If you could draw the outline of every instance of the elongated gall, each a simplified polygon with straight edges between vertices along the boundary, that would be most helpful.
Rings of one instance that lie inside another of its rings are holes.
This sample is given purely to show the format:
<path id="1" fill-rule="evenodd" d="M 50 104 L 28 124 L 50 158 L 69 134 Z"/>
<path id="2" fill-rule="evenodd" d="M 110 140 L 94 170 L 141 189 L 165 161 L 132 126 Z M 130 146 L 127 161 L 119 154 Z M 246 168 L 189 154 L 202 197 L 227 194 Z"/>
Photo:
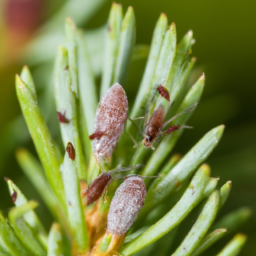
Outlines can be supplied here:
<path id="1" fill-rule="evenodd" d="M 93 133 L 89 138 L 93 140 L 93 148 L 94 154 L 98 163 L 102 165 L 102 160 L 109 162 L 112 155 L 117 145 L 119 138 L 123 132 L 125 124 L 127 118 L 128 108 L 128 103 L 126 94 L 121 85 L 117 83 L 107 90 L 105 94 L 102 98 L 97 109 L 94 125 L 94 129 Z"/>
<path id="2" fill-rule="evenodd" d="M 137 216 L 144 204 L 144 200 L 146 195 L 146 189 L 145 184 L 142 177 L 136 176 L 128 176 L 125 180 L 119 187 L 116 191 L 111 203 L 108 215 L 107 226 L 107 232 L 119 237 L 123 235 L 127 232 L 134 222 Z"/>

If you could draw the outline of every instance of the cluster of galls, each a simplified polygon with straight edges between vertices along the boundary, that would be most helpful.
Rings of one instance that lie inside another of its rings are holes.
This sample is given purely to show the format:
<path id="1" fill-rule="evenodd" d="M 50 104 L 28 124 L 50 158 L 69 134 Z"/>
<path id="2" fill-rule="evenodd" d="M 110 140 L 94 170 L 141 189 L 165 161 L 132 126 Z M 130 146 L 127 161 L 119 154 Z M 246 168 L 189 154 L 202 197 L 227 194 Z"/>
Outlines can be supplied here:
<path id="1" fill-rule="evenodd" d="M 96 206 L 88 210 L 86 216 L 89 232 L 91 239 L 91 255 L 102 255 L 100 251 L 100 244 L 111 235 L 111 241 L 107 249 L 103 254 L 110 255 L 117 251 L 122 244 L 126 234 L 134 222 L 137 216 L 144 204 L 144 200 L 146 196 L 146 187 L 142 176 L 138 175 L 132 175 L 126 176 L 124 182 L 118 187 L 113 198 L 112 198 L 108 214 L 101 214 L 101 200 L 98 200 L 104 195 L 109 184 L 118 177 L 117 173 L 131 170 L 142 167 L 139 165 L 108 171 L 104 170 L 105 163 L 109 163 L 112 155 L 117 145 L 119 139 L 124 130 L 125 124 L 128 117 L 128 102 L 126 94 L 122 86 L 117 83 L 106 91 L 99 104 L 96 114 L 94 125 L 94 133 L 88 137 L 92 140 L 94 156 L 101 168 L 102 172 L 87 188 L 86 182 L 81 182 L 81 194 L 83 205 L 86 206 L 96 202 Z M 178 125 L 171 125 L 167 130 L 162 131 L 176 116 L 164 123 L 165 114 L 162 105 L 159 105 L 148 119 L 146 123 L 143 142 L 146 147 L 152 147 L 153 143 L 159 135 L 173 132 L 181 127 Z M 159 96 L 164 98 L 170 102 L 169 91 L 160 84 L 157 89 Z M 69 142 L 66 149 L 70 158 L 75 160 L 75 150 L 72 144 Z M 64 114 L 58 113 L 59 121 L 63 123 L 68 122 Z M 178 116 L 191 110 L 193 106 L 183 112 L 178 114 Z M 105 226 L 107 222 L 107 229 L 105 233 Z"/>

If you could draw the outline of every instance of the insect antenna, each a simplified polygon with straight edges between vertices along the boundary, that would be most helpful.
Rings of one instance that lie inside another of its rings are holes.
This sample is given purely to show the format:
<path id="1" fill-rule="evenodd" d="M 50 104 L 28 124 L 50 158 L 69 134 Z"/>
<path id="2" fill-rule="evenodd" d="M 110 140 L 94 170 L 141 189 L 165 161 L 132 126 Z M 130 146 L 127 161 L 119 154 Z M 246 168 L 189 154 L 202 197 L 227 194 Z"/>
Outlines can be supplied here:
<path id="1" fill-rule="evenodd" d="M 178 113 L 170 119 L 167 121 L 162 125 L 162 129 L 164 129 L 167 125 L 180 116 L 191 111 L 193 109 L 199 104 L 197 103 L 196 103 L 190 107 L 179 113 Z"/>
<path id="2" fill-rule="evenodd" d="M 168 135 L 181 128 L 186 129 L 193 129 L 193 127 L 191 126 L 183 125 L 179 126 L 181 125 L 171 125 L 167 130 L 163 131 L 162 131 L 159 133 L 161 136 L 166 135 Z"/>
<path id="3" fill-rule="evenodd" d="M 180 129 L 181 128 L 188 129 L 193 129 L 194 127 L 186 125 L 181 125 Z"/>
<path id="4" fill-rule="evenodd" d="M 138 126 L 134 121 L 134 120 L 139 119 L 143 119 L 141 117 L 134 119 L 133 119 L 129 117 L 127 117 L 138 130 L 140 134 L 144 137 L 147 136 L 142 132 L 141 132 L 140 128 Z"/>
<path id="5" fill-rule="evenodd" d="M 149 97 L 149 98 L 146 104 L 145 115 L 144 123 L 144 127 L 148 126 L 147 125 L 148 120 L 149 122 L 150 117 L 150 113 L 149 113 L 153 102 L 156 94 L 152 91 L 150 96 Z"/>
<path id="6" fill-rule="evenodd" d="M 137 143 L 137 142 L 134 138 L 130 133 L 128 130 L 127 132 L 131 140 L 133 141 L 134 145 L 133 147 L 135 148 L 139 148 L 138 147 L 140 143 Z"/>
<path id="7" fill-rule="evenodd" d="M 141 117 L 134 118 L 131 120 L 138 120 L 146 118 L 143 116 Z"/>
<path id="8" fill-rule="evenodd" d="M 141 168 L 144 166 L 142 164 L 138 164 L 133 166 L 127 167 L 123 167 L 112 170 L 107 173 L 112 174 L 116 173 L 129 171 Z"/>
<path id="9" fill-rule="evenodd" d="M 132 175 L 128 175 L 125 177 L 138 176 L 144 179 L 147 178 L 156 178 L 156 179 L 161 177 L 159 176 L 145 176 L 137 174 L 130 174 Z"/>

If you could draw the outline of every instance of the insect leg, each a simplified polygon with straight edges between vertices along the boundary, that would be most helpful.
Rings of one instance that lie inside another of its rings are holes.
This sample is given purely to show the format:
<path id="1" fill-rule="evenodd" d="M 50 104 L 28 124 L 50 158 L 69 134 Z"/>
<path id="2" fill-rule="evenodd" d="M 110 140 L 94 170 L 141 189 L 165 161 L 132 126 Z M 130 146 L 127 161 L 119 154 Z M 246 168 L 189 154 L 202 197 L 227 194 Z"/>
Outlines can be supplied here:
<path id="1" fill-rule="evenodd" d="M 134 121 L 136 119 L 132 119 L 129 117 L 127 117 L 138 130 L 140 134 L 144 137 L 145 137 L 145 134 L 141 132 L 138 126 Z"/>
<path id="2" fill-rule="evenodd" d="M 169 134 L 172 133 L 177 130 L 181 128 L 186 129 L 193 129 L 193 127 L 191 126 L 183 125 L 179 126 L 181 125 L 171 125 L 168 129 L 159 133 L 161 135 Z"/>
<path id="3" fill-rule="evenodd" d="M 171 125 L 167 130 L 163 131 L 160 132 L 159 135 L 168 134 L 170 134 L 177 130 L 182 126 L 178 125 Z"/>
<path id="4" fill-rule="evenodd" d="M 90 138 L 88 139 L 93 140 L 97 138 L 98 139 L 105 135 L 108 135 L 106 134 L 105 133 L 100 131 L 97 131 L 95 132 L 88 137 Z"/>
<path id="5" fill-rule="evenodd" d="M 138 169 L 144 166 L 142 164 L 138 164 L 133 166 L 128 167 L 124 167 L 115 169 L 108 172 L 108 173 L 112 174 L 121 172 L 130 171 L 136 169 Z"/>
<path id="6" fill-rule="evenodd" d="M 179 113 L 178 113 L 170 119 L 167 121 L 162 125 L 162 129 L 163 129 L 170 123 L 175 119 L 184 114 L 189 112 L 193 109 L 199 104 L 197 103 L 196 103 L 190 107 Z"/>
<path id="7" fill-rule="evenodd" d="M 132 147 L 137 148 L 139 145 L 132 135 L 131 135 L 129 131 L 127 131 L 128 134 L 132 141 L 133 141 L 134 145 L 134 146 Z"/>
<path id="8" fill-rule="evenodd" d="M 193 127 L 191 126 L 185 125 L 181 125 L 181 128 L 188 129 L 193 129 Z"/>
<path id="9" fill-rule="evenodd" d="M 126 178 L 133 176 L 138 176 L 144 179 L 147 178 L 156 178 L 156 179 L 161 177 L 159 176 L 145 176 L 137 174 L 132 174 L 130 175 L 125 176 L 128 177 Z"/>
<path id="10" fill-rule="evenodd" d="M 143 116 L 141 117 L 134 118 L 132 119 L 133 121 L 136 120 L 145 119 L 145 116 Z M 130 119 L 131 119 L 131 118 L 130 117 Z"/>

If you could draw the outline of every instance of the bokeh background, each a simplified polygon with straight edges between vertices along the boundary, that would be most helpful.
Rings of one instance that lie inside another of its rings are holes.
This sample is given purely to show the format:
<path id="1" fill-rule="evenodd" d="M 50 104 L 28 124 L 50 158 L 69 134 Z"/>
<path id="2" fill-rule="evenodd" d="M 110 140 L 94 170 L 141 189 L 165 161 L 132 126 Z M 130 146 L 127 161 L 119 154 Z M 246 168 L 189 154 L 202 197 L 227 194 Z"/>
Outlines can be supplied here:
<path id="1" fill-rule="evenodd" d="M 193 30 L 196 43 L 193 47 L 193 54 L 198 59 L 189 83 L 193 82 L 204 71 L 206 75 L 206 87 L 201 101 L 189 124 L 195 127 L 193 131 L 185 132 L 174 151 L 183 154 L 205 134 L 210 129 L 222 123 L 226 125 L 225 133 L 219 145 L 207 161 L 212 166 L 212 175 L 221 177 L 220 186 L 227 180 L 232 180 L 233 186 L 229 199 L 221 212 L 220 217 L 229 212 L 240 207 L 248 207 L 252 210 L 253 214 L 249 222 L 239 229 L 250 237 L 241 255 L 256 256 L 256 215 L 256 97 L 256 35 L 255 31 L 256 17 L 256 1 L 248 0 L 241 1 L 199 0 L 168 1 L 164 0 L 153 1 L 147 0 L 127 0 L 118 2 L 122 4 L 124 11 L 130 4 L 134 7 L 137 26 L 137 44 L 143 45 L 141 57 L 133 60 L 124 86 L 130 99 L 133 98 L 141 78 L 146 59 L 146 55 L 156 21 L 161 13 L 166 12 L 170 23 L 175 21 L 179 40 L 189 29 Z M 19 73 L 23 64 L 28 64 L 33 73 L 43 113 L 54 138 L 57 131 L 56 124 L 56 115 L 49 91 L 52 85 L 51 79 L 54 56 L 58 43 L 62 42 L 61 36 L 64 32 L 63 24 L 65 16 L 70 15 L 69 10 L 61 9 L 67 1 L 59 0 L 1 0 L 0 5 L 0 210 L 7 211 L 12 205 L 3 177 L 7 176 L 14 180 L 29 198 L 40 199 L 16 163 L 14 154 L 16 147 L 25 146 L 34 152 L 34 148 L 23 120 L 15 94 L 14 79 L 15 73 Z M 77 21 L 78 25 L 89 31 L 93 38 L 94 29 L 98 29 L 97 36 L 106 22 L 112 1 L 102 0 L 95 0 L 98 4 L 94 11 L 88 14 L 84 8 L 82 0 L 75 0 L 78 5 L 78 10 L 86 12 Z M 39 213 L 48 228 L 51 221 L 48 216 L 46 208 L 42 206 Z M 38 37 L 50 31 L 55 36 L 51 40 L 38 42 Z M 103 41 L 98 39 L 92 55 L 100 56 Z M 230 239 L 229 235 L 213 249 L 213 254 Z M 100 73 L 100 61 L 95 61 L 94 68 L 96 73 Z"/>

